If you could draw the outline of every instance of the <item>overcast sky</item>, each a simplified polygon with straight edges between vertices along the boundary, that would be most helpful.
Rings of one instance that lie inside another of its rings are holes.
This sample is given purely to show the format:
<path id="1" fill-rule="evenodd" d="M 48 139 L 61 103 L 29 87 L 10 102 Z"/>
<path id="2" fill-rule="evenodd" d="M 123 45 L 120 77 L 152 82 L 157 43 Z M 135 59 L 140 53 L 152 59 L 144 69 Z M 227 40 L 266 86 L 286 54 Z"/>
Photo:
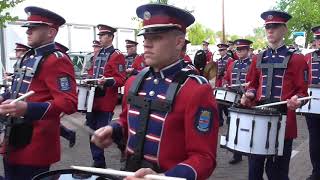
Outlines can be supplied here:
<path id="1" fill-rule="evenodd" d="M 13 9 L 10 10 L 12 14 L 18 16 L 22 19 L 27 19 L 23 9 L 27 6 L 37 6 L 49 9 L 56 12 L 64 17 L 68 23 L 86 24 L 90 24 L 94 25 L 99 24 L 106 24 L 117 27 L 137 28 L 137 24 L 130 19 L 135 16 L 136 16 L 135 11 L 138 6 L 149 2 L 149 0 L 117 0 L 113 1 L 109 0 L 40 0 L 25 0 L 24 2 L 18 5 Z M 225 25 L 227 34 L 236 34 L 242 36 L 253 34 L 253 29 L 262 26 L 263 22 L 260 17 L 260 14 L 264 11 L 271 9 L 275 4 L 276 0 L 225 0 Z M 222 27 L 222 13 L 221 9 L 222 0 L 169 0 L 169 4 L 173 4 L 181 8 L 186 8 L 189 10 L 194 10 L 194 16 L 198 22 L 215 31 L 221 31 Z"/>

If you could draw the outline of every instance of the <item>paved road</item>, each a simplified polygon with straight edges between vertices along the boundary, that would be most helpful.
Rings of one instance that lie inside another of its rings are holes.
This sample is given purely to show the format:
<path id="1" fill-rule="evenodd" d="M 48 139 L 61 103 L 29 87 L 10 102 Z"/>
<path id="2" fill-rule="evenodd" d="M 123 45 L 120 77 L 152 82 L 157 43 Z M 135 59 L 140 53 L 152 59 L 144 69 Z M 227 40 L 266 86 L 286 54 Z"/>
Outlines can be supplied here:
<path id="1" fill-rule="evenodd" d="M 56 169 L 67 168 L 73 165 L 90 166 L 92 162 L 88 143 L 89 139 L 88 134 L 78 127 L 63 120 L 63 124 L 77 131 L 77 140 L 76 145 L 72 148 L 68 148 L 68 143 L 65 139 L 61 138 L 62 150 L 62 156 L 61 161 L 53 165 L 51 169 Z M 295 151 L 294 155 L 292 158 L 290 166 L 290 180 L 303 180 L 309 175 L 311 171 L 311 167 L 309 158 L 308 147 L 308 134 L 306 125 L 305 121 L 303 117 L 299 116 L 298 118 L 299 136 L 294 142 L 293 146 Z M 233 154 L 224 149 L 219 147 L 217 154 L 217 162 L 218 164 L 215 170 L 210 179 L 221 180 L 246 180 L 248 172 L 248 164 L 246 156 L 243 161 L 236 165 L 229 165 L 228 162 L 231 158 Z M 106 149 L 105 154 L 107 158 L 107 164 L 109 168 L 119 169 L 120 165 L 119 161 L 120 153 L 118 149 L 114 146 L 110 147 L 112 148 Z M 84 122 L 84 115 L 78 113 L 71 115 L 76 118 L 82 123 Z M 219 129 L 219 134 L 225 134 L 226 126 Z M 115 117 L 117 117 L 120 110 L 120 106 L 118 106 L 116 110 Z M 2 163 L 0 163 L 0 168 L 2 174 L 3 172 Z"/>

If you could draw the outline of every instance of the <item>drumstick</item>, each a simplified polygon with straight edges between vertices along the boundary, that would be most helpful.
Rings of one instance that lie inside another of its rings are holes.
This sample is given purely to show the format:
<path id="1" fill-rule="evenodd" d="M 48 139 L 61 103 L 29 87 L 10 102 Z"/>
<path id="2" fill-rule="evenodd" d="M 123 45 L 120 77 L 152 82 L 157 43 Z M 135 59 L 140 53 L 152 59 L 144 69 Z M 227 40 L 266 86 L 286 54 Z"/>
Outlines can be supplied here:
<path id="1" fill-rule="evenodd" d="M 71 166 L 71 168 L 88 172 L 98 173 L 101 174 L 105 174 L 119 176 L 125 177 L 128 176 L 134 176 L 134 172 L 121 171 L 108 168 L 109 169 L 95 168 L 91 167 L 75 166 Z M 158 175 L 149 174 L 143 177 L 147 179 L 162 180 L 185 180 L 185 178 L 181 178 L 175 177 L 164 176 Z"/>
<path id="2" fill-rule="evenodd" d="M 34 91 L 30 91 L 25 94 L 17 98 L 10 102 L 10 104 L 16 103 L 17 102 L 21 100 L 34 94 L 35 92 Z"/>
<path id="3" fill-rule="evenodd" d="M 104 76 L 104 78 L 92 79 L 87 79 L 81 80 L 86 82 L 89 81 L 94 81 L 103 80 L 114 79 L 111 77 L 105 78 Z"/>
<path id="4" fill-rule="evenodd" d="M 71 116 L 63 116 L 63 118 L 72 124 L 80 128 L 84 131 L 88 133 L 90 135 L 95 135 L 95 131 L 87 126 L 82 124 L 81 125 L 81 121 L 80 123 L 79 120 Z"/>
<path id="5" fill-rule="evenodd" d="M 246 83 L 240 84 L 234 84 L 227 87 L 232 87 L 245 86 L 249 85 L 250 82 Z"/>
<path id="6" fill-rule="evenodd" d="M 285 104 L 288 102 L 286 101 L 281 101 L 279 102 L 272 103 L 256 106 L 253 108 L 260 108 L 274 106 L 278 105 Z M 319 100 L 319 98 L 315 98 L 311 96 L 307 96 L 309 97 L 298 98 L 297 100 L 301 101 L 304 100 L 315 99 Z"/>

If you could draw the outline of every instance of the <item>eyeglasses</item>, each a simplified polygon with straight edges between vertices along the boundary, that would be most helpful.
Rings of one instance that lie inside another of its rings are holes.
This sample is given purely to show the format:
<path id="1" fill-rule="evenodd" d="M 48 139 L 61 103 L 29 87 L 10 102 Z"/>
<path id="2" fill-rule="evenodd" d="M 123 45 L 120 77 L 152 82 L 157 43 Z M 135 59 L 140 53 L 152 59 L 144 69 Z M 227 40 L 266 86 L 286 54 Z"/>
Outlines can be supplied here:
<path id="1" fill-rule="evenodd" d="M 283 25 L 284 24 L 278 23 L 269 23 L 271 24 L 267 24 L 265 25 L 265 29 L 268 29 L 266 30 L 271 29 L 276 29 Z"/>

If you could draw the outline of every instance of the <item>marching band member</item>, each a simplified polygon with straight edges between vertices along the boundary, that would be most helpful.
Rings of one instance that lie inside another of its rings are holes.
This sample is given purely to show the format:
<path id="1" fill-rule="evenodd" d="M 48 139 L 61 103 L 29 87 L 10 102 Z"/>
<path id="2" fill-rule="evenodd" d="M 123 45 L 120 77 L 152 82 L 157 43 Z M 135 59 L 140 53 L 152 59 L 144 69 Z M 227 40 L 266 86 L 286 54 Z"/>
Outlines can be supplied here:
<path id="1" fill-rule="evenodd" d="M 310 157 L 313 168 L 311 176 L 306 180 L 316 180 L 320 179 L 320 144 L 319 140 L 320 136 L 320 115 L 314 114 L 307 114 L 305 115 L 309 133 L 309 149 Z M 314 34 L 315 42 L 315 46 L 317 50 L 313 52 L 306 55 L 305 58 L 308 64 L 309 68 L 309 84 L 312 85 L 318 85 L 320 81 L 319 82 L 320 73 L 319 75 L 320 61 L 320 26 L 316 26 L 318 27 L 313 27 L 312 30 Z"/>
<path id="2" fill-rule="evenodd" d="M 142 70 L 139 74 L 128 79 L 125 88 L 125 96 L 123 104 L 123 109 L 119 121 L 96 131 L 91 141 L 101 147 L 109 147 L 113 141 L 117 142 L 123 138 L 127 139 L 127 156 L 126 171 L 136 171 L 135 176 L 140 178 L 147 174 L 162 173 L 166 176 L 182 177 L 188 179 L 207 179 L 211 174 L 216 166 L 216 155 L 218 128 L 218 119 L 217 110 L 211 87 L 205 78 L 194 74 L 180 58 L 181 50 L 185 43 L 186 28 L 194 22 L 194 16 L 186 11 L 172 6 L 160 4 L 146 4 L 137 8 L 137 16 L 143 20 L 143 27 L 139 35 L 144 35 L 144 55 L 146 64 L 151 67 Z M 128 177 L 129 180 L 135 177 Z"/>
<path id="3" fill-rule="evenodd" d="M 216 79 L 216 87 L 222 87 L 223 81 L 226 71 L 230 65 L 234 60 L 227 54 L 228 45 L 223 43 L 221 43 L 217 45 L 220 56 L 221 56 L 216 62 L 218 66 L 218 71 Z M 219 125 L 220 127 L 224 125 L 223 112 L 227 117 L 228 113 L 227 108 L 225 105 L 219 104 L 218 103 L 219 113 Z"/>
<path id="4" fill-rule="evenodd" d="M 146 67 L 147 67 L 147 65 L 145 61 L 144 54 L 139 54 L 141 55 L 137 55 L 132 65 L 133 70 L 131 74 L 134 75 L 138 74 L 140 71 Z"/>
<path id="5" fill-rule="evenodd" d="M 246 83 L 250 82 L 251 75 L 247 74 L 251 63 L 251 59 L 249 56 L 249 52 L 250 46 L 252 43 L 252 41 L 245 39 L 238 39 L 234 41 L 236 48 L 237 57 L 240 58 L 230 63 L 231 64 L 227 67 L 227 71 L 224 77 L 225 82 L 230 86 L 233 85 L 237 85 Z M 236 152 L 234 152 L 232 160 L 229 161 L 230 164 L 236 164 L 242 161 L 242 155 Z M 245 87 L 241 86 L 237 87 L 235 87 L 238 91 L 239 93 L 243 94 L 245 90 Z"/>
<path id="6" fill-rule="evenodd" d="M 130 40 L 125 40 L 126 43 L 127 55 L 125 58 L 126 62 L 126 71 L 130 77 L 131 73 L 135 70 L 134 69 L 132 66 L 135 59 L 138 55 L 137 52 L 137 48 L 138 42 Z"/>
<path id="7" fill-rule="evenodd" d="M 116 30 L 115 28 L 105 25 L 100 24 L 96 26 L 100 32 L 98 34 L 102 48 L 95 59 L 92 68 L 88 72 L 89 76 L 99 80 L 95 91 L 95 95 L 93 105 L 92 112 L 86 114 L 87 124 L 90 128 L 95 130 L 105 126 L 109 124 L 112 119 L 114 110 L 118 100 L 118 88 L 124 85 L 126 79 L 125 64 L 125 58 L 123 54 L 118 50 L 114 48 L 112 44 Z M 94 144 L 90 142 L 90 147 L 92 155 L 93 161 L 93 167 L 105 168 L 106 164 L 104 154 L 104 150 L 98 147 Z"/>
<path id="8" fill-rule="evenodd" d="M 192 64 L 192 61 L 188 54 L 186 54 L 187 49 L 187 45 L 191 42 L 189 40 L 185 39 L 185 44 L 183 48 L 182 49 L 180 56 L 185 62 L 186 63 L 188 63 Z"/>
<path id="9" fill-rule="evenodd" d="M 32 48 L 28 46 L 20 43 L 16 43 L 16 46 L 15 51 L 16 57 L 17 59 L 21 59 L 25 54 L 27 51 L 31 49 Z"/>
<path id="10" fill-rule="evenodd" d="M 212 61 L 213 59 L 213 53 L 210 51 L 209 46 L 210 43 L 204 40 L 203 39 L 202 46 L 202 47 L 206 54 L 206 63 L 208 63 Z"/>
<path id="11" fill-rule="evenodd" d="M 76 132 L 72 130 L 67 128 L 67 127 L 62 124 L 60 126 L 60 135 L 64 138 L 69 141 L 69 147 L 71 148 L 75 145 L 76 141 Z M 67 56 L 70 58 L 67 52 L 69 51 L 69 48 L 60 43 L 56 42 L 55 41 L 56 48 L 62 52 Z"/>
<path id="12" fill-rule="evenodd" d="M 50 165 L 60 160 L 60 132 L 59 134 L 60 118 L 60 113 L 71 114 L 77 111 L 77 103 L 75 74 L 72 63 L 68 56 L 56 49 L 54 41 L 60 26 L 65 23 L 65 19 L 59 15 L 51 11 L 37 7 L 31 6 L 25 8 L 25 12 L 29 15 L 27 21 L 23 26 L 28 28 L 26 32 L 28 37 L 28 45 L 33 48 L 28 51 L 22 60 L 17 62 L 11 91 L 0 96 L 0 114 L 3 115 L 9 114 L 13 118 L 13 121 L 21 121 L 11 128 L 10 134 L 5 151 L 8 151 L 4 158 L 4 164 L 5 178 L 9 180 L 31 180 L 33 176 L 49 170 Z M 31 90 L 35 91 L 37 94 L 27 98 L 26 101 L 21 101 L 14 103 L 9 103 L 13 100 Z"/>
<path id="13" fill-rule="evenodd" d="M 262 180 L 263 178 L 264 166 L 269 179 L 275 179 L 288 180 L 289 166 L 292 148 L 293 139 L 297 137 L 297 127 L 295 110 L 305 102 L 298 101 L 298 97 L 303 97 L 308 96 L 307 90 L 308 86 L 308 68 L 303 55 L 297 53 L 293 50 L 289 50 L 284 43 L 284 37 L 288 30 L 286 24 L 286 23 L 292 16 L 284 12 L 271 10 L 261 14 L 261 18 L 265 20 L 265 27 L 268 43 L 268 48 L 260 53 L 257 57 L 253 59 L 248 73 L 254 77 L 250 82 L 247 92 L 242 96 L 241 103 L 246 106 L 252 106 L 255 100 L 261 103 L 265 103 L 288 100 L 287 105 L 276 107 L 280 112 L 287 115 L 283 156 L 267 157 L 260 155 L 253 155 L 249 156 L 249 180 Z"/>
<path id="14" fill-rule="evenodd" d="M 27 51 L 31 49 L 32 48 L 28 46 L 21 43 L 16 43 L 15 42 L 16 46 L 14 50 L 15 50 L 16 59 L 17 61 L 22 59 L 22 58 L 26 53 Z M 4 72 L 4 76 L 5 80 L 10 81 L 12 81 L 12 77 L 13 73 L 8 72 Z M 16 64 L 16 62 L 13 66 L 14 70 L 16 65 Z"/>

